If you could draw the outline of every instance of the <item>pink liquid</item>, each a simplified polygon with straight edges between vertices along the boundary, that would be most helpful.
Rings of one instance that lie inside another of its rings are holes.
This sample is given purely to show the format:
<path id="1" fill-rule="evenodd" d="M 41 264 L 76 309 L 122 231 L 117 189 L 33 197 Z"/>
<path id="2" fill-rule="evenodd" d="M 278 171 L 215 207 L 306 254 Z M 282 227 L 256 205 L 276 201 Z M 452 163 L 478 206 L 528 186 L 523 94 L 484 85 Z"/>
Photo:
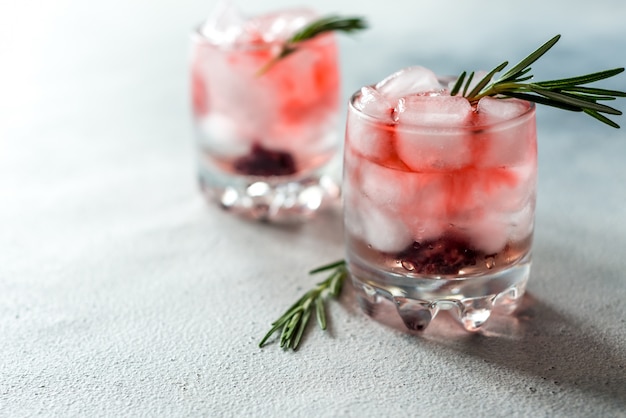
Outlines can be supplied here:
<path id="1" fill-rule="evenodd" d="M 339 73 L 336 42 L 332 35 L 324 35 L 298 44 L 298 50 L 268 68 L 264 73 L 260 72 L 278 53 L 284 39 L 269 39 L 257 28 L 270 26 L 273 20 L 314 19 L 313 15 L 290 12 L 257 17 L 248 22 L 235 42 L 228 45 L 216 45 L 200 37 L 193 50 L 191 72 L 192 104 L 203 159 L 211 165 L 227 172 L 248 175 L 276 176 L 304 174 L 326 164 L 334 154 L 337 146 L 336 127 L 339 98 Z M 285 39 L 290 34 L 282 34 Z"/>
<path id="2" fill-rule="evenodd" d="M 436 277 L 463 277 L 505 269 L 522 259 L 530 250 L 532 238 L 536 175 L 536 139 L 534 114 L 529 104 L 527 112 L 512 122 L 483 125 L 483 116 L 475 108 L 465 127 L 451 130 L 414 127 L 410 129 L 396 124 L 359 115 L 351 109 L 346 133 L 344 197 L 348 253 L 385 271 L 403 274 Z"/>
<path id="3" fill-rule="evenodd" d="M 445 89 L 394 98 L 367 87 L 353 97 L 348 115 L 344 164 L 344 216 L 348 265 L 360 306 L 369 316 L 390 324 L 398 317 L 410 331 L 423 331 L 441 310 L 450 310 L 467 331 L 478 331 L 494 312 L 512 313 L 520 303 L 529 276 L 534 215 L 537 157 L 534 106 L 522 101 L 500 101 L 489 98 L 472 107 L 465 99 L 447 97 Z M 401 87 L 425 71 L 415 67 L 398 73 Z"/>

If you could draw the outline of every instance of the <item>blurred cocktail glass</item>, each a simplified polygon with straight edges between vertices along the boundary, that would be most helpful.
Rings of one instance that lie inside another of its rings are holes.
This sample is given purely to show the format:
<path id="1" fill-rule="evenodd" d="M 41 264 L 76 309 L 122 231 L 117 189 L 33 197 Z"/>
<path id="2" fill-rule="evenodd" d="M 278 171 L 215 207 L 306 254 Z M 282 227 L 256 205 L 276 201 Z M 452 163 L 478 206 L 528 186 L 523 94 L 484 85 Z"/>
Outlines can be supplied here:
<path id="1" fill-rule="evenodd" d="M 241 15 L 226 1 L 192 34 L 191 77 L 193 117 L 197 146 L 199 184 L 206 196 L 224 208 L 251 218 L 276 222 L 302 221 L 338 199 L 339 188 L 331 169 L 338 150 L 337 128 L 340 81 L 337 47 L 334 34 L 324 34 L 300 43 L 296 52 L 274 62 L 286 40 L 295 32 L 319 16 L 309 9 L 286 10 L 248 18 Z"/>

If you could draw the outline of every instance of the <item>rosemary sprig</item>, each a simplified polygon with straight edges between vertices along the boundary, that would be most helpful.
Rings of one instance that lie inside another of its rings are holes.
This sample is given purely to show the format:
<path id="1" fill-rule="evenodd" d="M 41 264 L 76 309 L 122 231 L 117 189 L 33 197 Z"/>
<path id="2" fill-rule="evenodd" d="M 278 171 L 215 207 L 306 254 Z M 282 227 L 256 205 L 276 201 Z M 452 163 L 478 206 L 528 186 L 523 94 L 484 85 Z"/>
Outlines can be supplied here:
<path id="1" fill-rule="evenodd" d="M 259 70 L 258 74 L 261 75 L 266 72 L 277 62 L 298 50 L 298 43 L 311 39 L 321 34 L 333 31 L 339 31 L 349 33 L 367 28 L 367 23 L 363 18 L 357 17 L 343 17 L 332 15 L 318 19 L 312 22 L 297 32 L 283 44 L 279 53 Z"/>
<path id="2" fill-rule="evenodd" d="M 603 114 L 619 115 L 623 113 L 615 108 L 597 102 L 614 100 L 618 97 L 626 97 L 626 92 L 598 88 L 582 87 L 584 85 L 612 77 L 624 71 L 624 68 L 617 68 L 569 78 L 538 82 L 525 82 L 533 78 L 530 65 L 534 63 L 558 42 L 560 35 L 556 35 L 499 77 L 493 80 L 494 75 L 498 73 L 508 66 L 508 61 L 503 62 L 488 73 L 468 92 L 475 72 L 471 72 L 468 78 L 465 71 L 460 75 L 451 92 L 453 96 L 462 91 L 461 95 L 473 103 L 486 96 L 517 98 L 566 110 L 583 112 L 615 128 L 621 127 Z"/>
<path id="3" fill-rule="evenodd" d="M 319 267 L 309 272 L 310 275 L 332 270 L 332 272 L 327 279 L 319 283 L 312 289 L 307 292 L 290 307 L 277 321 L 273 322 L 270 330 L 263 338 L 259 344 L 261 348 L 265 345 L 268 339 L 277 331 L 282 328 L 280 339 L 280 348 L 297 350 L 310 318 L 313 310 L 315 310 L 316 319 L 319 326 L 324 331 L 327 326 L 326 314 L 324 304 L 324 299 L 327 295 L 336 298 L 340 295 L 343 284 L 347 275 L 347 269 L 344 259 L 336 262 Z"/>

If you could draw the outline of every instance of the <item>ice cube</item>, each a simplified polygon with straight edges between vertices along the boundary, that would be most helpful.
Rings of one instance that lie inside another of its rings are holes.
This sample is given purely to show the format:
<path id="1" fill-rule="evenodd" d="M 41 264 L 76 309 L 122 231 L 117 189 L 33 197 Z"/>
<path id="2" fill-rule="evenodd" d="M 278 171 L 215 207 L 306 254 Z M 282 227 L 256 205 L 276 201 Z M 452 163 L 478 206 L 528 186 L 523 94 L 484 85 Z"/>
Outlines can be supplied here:
<path id="1" fill-rule="evenodd" d="M 251 141 L 239 131 L 233 119 L 219 113 L 213 112 L 199 120 L 199 125 L 201 145 L 205 146 L 215 154 L 224 157 L 237 157 L 246 154 L 250 146 Z"/>
<path id="2" fill-rule="evenodd" d="M 400 177 L 395 170 L 387 169 L 353 155 L 346 159 L 344 177 L 345 184 L 343 197 L 344 201 L 346 228 L 350 233 L 359 237 L 376 249 L 385 252 L 399 252 L 412 242 L 412 237 L 405 224 L 399 219 L 397 211 L 401 206 L 399 200 L 406 191 L 411 189 L 406 184 L 409 179 Z"/>
<path id="3" fill-rule="evenodd" d="M 396 105 L 389 100 L 380 92 L 375 88 L 371 86 L 368 86 L 361 88 L 360 94 L 354 102 L 354 107 L 364 113 L 377 119 L 390 122 L 393 122 L 392 115 L 394 112 Z"/>
<path id="4" fill-rule="evenodd" d="M 268 112 L 264 115 L 270 122 L 261 140 L 269 146 L 279 147 L 296 154 L 313 154 L 319 152 L 327 152 L 337 145 L 337 135 L 336 124 L 338 119 L 334 113 L 318 111 L 303 112 L 297 117 L 285 116 L 284 107 L 279 111 L 272 113 L 272 104 L 267 97 L 258 101 L 256 105 L 260 103 L 267 103 L 259 113 Z"/>
<path id="5" fill-rule="evenodd" d="M 335 124 L 327 128 L 329 124 L 321 124 L 317 125 L 317 129 L 310 129 L 308 135 L 302 135 L 309 141 L 297 141 L 296 146 L 286 146 L 285 148 L 290 150 L 296 157 L 308 161 L 302 161 L 302 166 L 319 163 L 315 160 L 323 159 L 323 157 L 336 151 L 339 143 L 339 136 L 334 128 Z"/>
<path id="6" fill-rule="evenodd" d="M 471 82 L 467 89 L 467 93 L 471 92 L 474 88 L 487 74 L 487 72 L 481 70 L 475 72 Z M 448 90 L 452 90 L 458 79 L 459 78 L 455 78 L 454 80 L 448 83 Z M 459 94 L 463 94 L 464 86 L 468 79 L 469 73 L 464 81 L 463 85 L 459 93 Z"/>
<path id="7" fill-rule="evenodd" d="M 479 115 L 481 115 L 482 122 L 487 122 L 484 124 L 490 124 L 512 119 L 522 115 L 529 109 L 529 105 L 527 102 L 517 99 L 508 98 L 504 99 L 499 99 L 487 96 L 480 99 L 477 106 L 477 111 Z"/>
<path id="8" fill-rule="evenodd" d="M 494 129 L 486 130 L 478 140 L 483 142 L 481 152 L 476 164 L 483 167 L 494 167 L 524 164 L 530 159 L 534 159 L 536 154 L 536 126 L 531 114 L 526 117 L 522 117 L 511 124 Z M 476 106 L 480 125 L 493 126 L 500 122 L 517 118 L 529 111 L 529 103 L 516 99 L 498 99 L 490 97 L 483 97 Z"/>
<path id="9" fill-rule="evenodd" d="M 366 124 L 359 121 L 355 117 L 348 120 L 346 135 L 347 140 L 346 145 L 360 156 L 367 158 L 373 161 L 382 162 L 390 160 L 395 156 L 395 140 L 393 126 L 387 125 L 376 125 Z"/>
<path id="10" fill-rule="evenodd" d="M 411 193 L 415 188 L 416 175 L 413 173 L 391 169 L 371 162 L 364 159 L 359 162 L 359 185 L 361 192 L 369 198 L 374 204 L 391 212 L 395 212 L 399 211 L 406 200 L 411 197 Z"/>
<path id="11" fill-rule="evenodd" d="M 472 113 L 472 107 L 466 99 L 460 97 L 440 96 L 411 96 L 401 100 L 398 116 L 398 123 L 396 131 L 396 150 L 401 160 L 413 170 L 418 171 L 437 169 L 453 169 L 460 168 L 471 162 L 472 157 L 469 133 L 462 130 L 452 130 L 446 129 L 462 127 L 468 123 Z"/>
<path id="12" fill-rule="evenodd" d="M 471 243 L 474 248 L 487 254 L 493 254 L 501 251 L 505 246 L 509 238 L 510 225 L 506 217 L 498 211 L 486 211 L 479 217 L 474 217 L 465 225 L 459 225 L 468 235 Z"/>
<path id="13" fill-rule="evenodd" d="M 345 158 L 343 164 L 343 177 L 345 185 L 345 195 L 350 190 L 360 190 L 361 174 L 361 170 L 360 166 L 362 160 L 350 150 L 346 150 L 345 154 Z"/>
<path id="14" fill-rule="evenodd" d="M 364 87 L 361 91 L 361 96 L 354 104 L 355 108 L 376 119 L 370 120 L 355 113 L 350 112 L 347 122 L 346 137 L 347 141 L 347 145 L 353 149 L 362 156 L 377 161 L 384 161 L 388 159 L 395 153 L 394 124 L 391 115 L 394 107 L 378 92 L 373 87 Z"/>
<path id="15" fill-rule="evenodd" d="M 344 226 L 347 233 L 360 239 L 365 241 L 365 234 L 364 223 L 359 212 L 353 209 L 347 209 L 350 208 L 354 208 L 356 204 L 353 199 L 350 192 L 342 192 L 343 194 L 342 198 L 343 200 L 343 204 L 346 209 L 344 212 Z"/>
<path id="16" fill-rule="evenodd" d="M 376 89 L 382 94 L 387 97 L 390 102 L 394 103 L 401 98 L 406 96 L 431 92 L 437 92 L 442 90 L 442 86 L 439 82 L 435 73 L 428 69 L 421 66 L 413 66 L 397 71 L 376 84 Z"/>
<path id="17" fill-rule="evenodd" d="M 235 42 L 242 32 L 246 20 L 239 10 L 231 0 L 220 0 L 213 11 L 202 26 L 200 32 L 206 37 L 216 44 L 227 44 Z"/>
<path id="18" fill-rule="evenodd" d="M 410 232 L 404 223 L 394 214 L 382 210 L 378 208 L 372 203 L 363 202 L 359 209 L 359 213 L 362 221 L 364 240 L 375 249 L 383 252 L 394 253 L 401 251 L 413 242 L 413 239 Z"/>
<path id="19" fill-rule="evenodd" d="M 413 95 L 401 99 L 398 104 L 398 123 L 405 125 L 414 125 L 430 127 L 457 127 L 466 125 L 473 111 L 471 106 L 468 100 L 464 98 L 455 96 L 425 96 Z"/>
<path id="20" fill-rule="evenodd" d="M 512 241 L 520 241 L 526 238 L 532 234 L 534 225 L 534 213 L 535 203 L 534 198 L 519 211 L 510 215 L 511 224 L 510 229 L 510 237 Z"/>
<path id="21" fill-rule="evenodd" d="M 521 169 L 498 168 L 484 169 L 471 168 L 461 172 L 453 178 L 453 193 L 456 197 L 451 222 L 466 233 L 477 249 L 490 253 L 499 251 L 511 237 L 522 235 L 522 239 L 528 234 L 529 222 L 527 218 L 527 208 L 534 204 L 534 186 L 535 182 L 534 171 L 527 168 Z"/>
<path id="22" fill-rule="evenodd" d="M 536 171 L 530 166 L 520 166 L 522 167 L 508 168 L 505 167 L 482 170 L 483 174 L 481 180 L 475 183 L 476 192 L 475 194 L 476 198 L 483 206 L 503 211 L 512 212 L 520 210 L 532 197 L 536 181 Z"/>
<path id="23" fill-rule="evenodd" d="M 447 217 L 450 205 L 453 198 L 450 180 L 445 174 L 435 173 L 414 173 L 413 178 L 412 188 L 404 190 L 405 196 L 401 206 L 399 215 L 409 229 L 415 242 L 421 242 L 437 238 L 442 235 L 447 223 Z"/>
<path id="24" fill-rule="evenodd" d="M 404 216 L 401 218 L 409 230 L 413 240 L 416 242 L 421 243 L 428 241 L 435 240 L 443 235 L 446 227 L 448 223 L 437 217 L 422 216 L 418 214 L 414 214 L 408 218 Z"/>

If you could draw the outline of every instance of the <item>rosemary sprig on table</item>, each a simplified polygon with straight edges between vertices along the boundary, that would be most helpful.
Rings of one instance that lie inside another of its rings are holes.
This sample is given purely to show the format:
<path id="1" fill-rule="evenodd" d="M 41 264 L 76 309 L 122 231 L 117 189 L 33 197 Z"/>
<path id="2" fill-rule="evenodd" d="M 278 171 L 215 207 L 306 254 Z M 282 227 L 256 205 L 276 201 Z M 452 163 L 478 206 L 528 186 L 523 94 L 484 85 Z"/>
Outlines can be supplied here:
<path id="1" fill-rule="evenodd" d="M 298 49 L 298 43 L 311 39 L 321 34 L 333 31 L 339 31 L 349 33 L 367 28 L 367 23 L 363 18 L 357 17 L 343 17 L 332 15 L 314 21 L 307 25 L 296 33 L 284 43 L 279 53 L 259 70 L 258 74 L 261 75 L 268 71 L 270 67 L 280 60 L 297 51 Z"/>
<path id="2" fill-rule="evenodd" d="M 451 91 L 451 96 L 460 93 L 471 102 L 477 102 L 480 98 L 488 96 L 517 98 L 566 110 L 575 111 L 581 111 L 615 128 L 619 128 L 618 124 L 602 114 L 621 115 L 621 111 L 597 102 L 614 100 L 618 97 L 626 97 L 626 92 L 582 86 L 594 82 L 612 77 L 624 71 L 624 68 L 617 68 L 575 77 L 539 82 L 525 82 L 533 78 L 530 65 L 536 61 L 558 42 L 560 35 L 556 35 L 498 78 L 493 79 L 494 75 L 500 72 L 509 64 L 505 61 L 489 72 L 470 90 L 471 83 L 475 74 L 474 71 L 468 75 L 465 71 L 461 74 Z"/>
<path id="3" fill-rule="evenodd" d="M 327 295 L 336 298 L 340 295 L 343 284 L 347 275 L 347 270 L 344 259 L 315 269 L 309 272 L 309 274 L 315 274 L 326 271 L 333 270 L 327 279 L 317 284 L 317 286 L 307 292 L 297 301 L 276 321 L 272 323 L 272 327 L 259 344 L 259 347 L 263 347 L 271 336 L 277 331 L 282 328 L 280 339 L 280 346 L 284 349 L 290 349 L 297 350 L 312 313 L 314 309 L 320 329 L 325 330 L 327 325 L 324 300 Z"/>

